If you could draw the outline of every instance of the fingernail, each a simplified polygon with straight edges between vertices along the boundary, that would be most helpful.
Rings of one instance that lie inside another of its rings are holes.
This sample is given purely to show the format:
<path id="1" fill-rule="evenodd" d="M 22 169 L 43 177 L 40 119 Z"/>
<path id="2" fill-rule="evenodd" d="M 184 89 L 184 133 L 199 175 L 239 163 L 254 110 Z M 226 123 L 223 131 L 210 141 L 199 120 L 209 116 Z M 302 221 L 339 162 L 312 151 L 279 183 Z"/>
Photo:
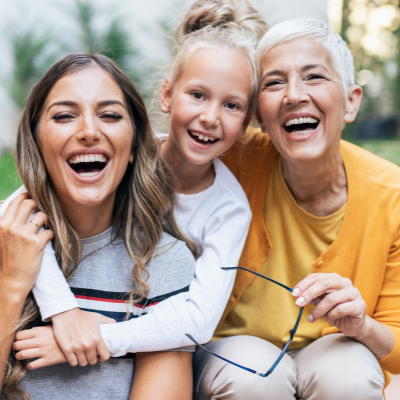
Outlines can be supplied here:
<path id="1" fill-rule="evenodd" d="M 299 288 L 295 288 L 294 290 L 293 288 L 292 294 L 293 296 L 297 296 L 300 292 L 300 289 Z"/>
<path id="2" fill-rule="evenodd" d="M 299 297 L 296 301 L 295 304 L 299 306 L 301 306 L 303 303 L 305 299 L 303 297 Z"/>
<path id="3" fill-rule="evenodd" d="M 307 319 L 308 322 L 313 322 L 314 319 L 312 315 L 310 314 Z"/>

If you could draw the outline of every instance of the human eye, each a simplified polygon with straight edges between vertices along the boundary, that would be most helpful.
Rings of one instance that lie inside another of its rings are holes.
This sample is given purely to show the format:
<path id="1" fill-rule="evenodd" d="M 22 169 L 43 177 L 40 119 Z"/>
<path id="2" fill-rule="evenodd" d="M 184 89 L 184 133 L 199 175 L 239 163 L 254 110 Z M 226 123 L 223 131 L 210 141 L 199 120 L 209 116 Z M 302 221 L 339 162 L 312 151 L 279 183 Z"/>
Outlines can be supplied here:
<path id="1" fill-rule="evenodd" d="M 235 103 L 231 102 L 230 102 L 226 104 L 226 108 L 228 108 L 230 110 L 237 110 L 241 108 Z"/>
<path id="2" fill-rule="evenodd" d="M 196 100 L 202 100 L 204 99 L 204 95 L 200 92 L 196 91 L 192 92 L 191 91 L 191 96 Z"/>
<path id="3" fill-rule="evenodd" d="M 311 75 L 307 76 L 306 80 L 312 80 L 325 79 L 325 77 L 321 74 L 309 74 Z"/>
<path id="4" fill-rule="evenodd" d="M 52 116 L 51 118 L 56 121 L 61 122 L 67 122 L 75 118 L 75 117 L 76 116 L 69 112 L 61 112 Z"/>
<path id="5" fill-rule="evenodd" d="M 124 117 L 120 114 L 115 112 L 109 111 L 105 112 L 100 115 L 100 118 L 104 120 L 108 120 L 113 121 L 120 120 Z"/>
<path id="6" fill-rule="evenodd" d="M 270 81 L 269 81 L 264 84 L 263 88 L 265 89 L 273 87 L 280 87 L 278 86 L 283 84 L 285 83 L 281 80 L 275 79 Z"/>

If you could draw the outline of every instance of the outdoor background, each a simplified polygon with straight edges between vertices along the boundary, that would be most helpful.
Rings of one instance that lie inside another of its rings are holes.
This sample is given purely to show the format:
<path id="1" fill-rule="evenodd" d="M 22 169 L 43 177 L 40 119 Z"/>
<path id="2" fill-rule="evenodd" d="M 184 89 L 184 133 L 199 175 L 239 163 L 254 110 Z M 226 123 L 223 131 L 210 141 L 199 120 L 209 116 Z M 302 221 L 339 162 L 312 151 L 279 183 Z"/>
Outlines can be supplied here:
<path id="1" fill-rule="evenodd" d="M 0 22 L 0 119 L 2 123 L 0 130 L 0 200 L 5 198 L 20 185 L 14 164 L 13 151 L 18 120 L 30 88 L 50 65 L 67 54 L 79 51 L 100 52 L 111 57 L 127 72 L 138 87 L 149 104 L 154 95 L 154 84 L 161 82 L 160 70 L 169 66 L 172 52 L 169 36 L 190 4 L 190 0 L 34 0 L 0 0 L 1 7 Z M 364 89 L 363 103 L 356 122 L 347 126 L 344 133 L 345 138 L 395 163 L 400 165 L 400 0 L 254 0 L 254 4 L 261 11 L 270 27 L 283 20 L 305 17 L 317 18 L 326 22 L 345 39 L 355 58 L 356 80 Z M 400 400 L 400 375 L 394 381 L 386 392 L 387 400 Z"/>

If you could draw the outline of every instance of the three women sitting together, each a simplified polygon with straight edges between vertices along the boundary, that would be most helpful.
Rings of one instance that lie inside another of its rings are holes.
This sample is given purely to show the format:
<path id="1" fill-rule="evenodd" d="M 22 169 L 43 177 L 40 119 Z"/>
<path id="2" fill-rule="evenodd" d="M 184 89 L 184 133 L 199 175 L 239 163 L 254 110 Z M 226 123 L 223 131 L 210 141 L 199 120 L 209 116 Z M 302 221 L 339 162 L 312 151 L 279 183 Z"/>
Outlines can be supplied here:
<path id="1" fill-rule="evenodd" d="M 400 168 L 340 139 L 345 124 L 355 120 L 363 92 L 354 82 L 353 58 L 342 38 L 317 20 L 305 19 L 283 22 L 268 30 L 262 17 L 247 0 L 197 0 L 176 32 L 180 47 L 161 92 L 161 111 L 170 117 L 169 134 L 153 134 L 143 100 L 127 76 L 106 56 L 77 53 L 60 60 L 40 79 L 31 92 L 19 125 L 15 157 L 23 186 L 2 205 L 0 225 L 0 369 L 1 399 L 133 399 L 137 400 L 234 399 L 380 400 L 392 373 L 400 373 Z M 260 128 L 248 127 L 254 115 Z"/>

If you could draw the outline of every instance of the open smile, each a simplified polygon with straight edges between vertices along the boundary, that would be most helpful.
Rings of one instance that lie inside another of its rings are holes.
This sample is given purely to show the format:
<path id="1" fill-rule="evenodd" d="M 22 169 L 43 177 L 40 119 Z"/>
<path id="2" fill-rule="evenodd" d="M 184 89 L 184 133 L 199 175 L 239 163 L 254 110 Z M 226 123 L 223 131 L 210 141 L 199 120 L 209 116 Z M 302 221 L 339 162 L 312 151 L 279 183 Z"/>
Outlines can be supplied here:
<path id="1" fill-rule="evenodd" d="M 286 121 L 283 126 L 286 132 L 290 135 L 297 136 L 301 136 L 306 135 L 311 133 L 318 128 L 320 121 L 313 117 L 301 117 L 299 118 L 293 118 Z"/>
<path id="2" fill-rule="evenodd" d="M 220 139 L 196 131 L 188 130 L 188 133 L 192 140 L 202 145 L 209 146 L 218 142 Z"/>
<path id="3" fill-rule="evenodd" d="M 75 155 L 68 159 L 68 164 L 71 169 L 78 175 L 82 178 L 90 178 L 94 177 L 98 175 L 107 167 L 109 160 L 104 154 L 79 154 Z"/>

